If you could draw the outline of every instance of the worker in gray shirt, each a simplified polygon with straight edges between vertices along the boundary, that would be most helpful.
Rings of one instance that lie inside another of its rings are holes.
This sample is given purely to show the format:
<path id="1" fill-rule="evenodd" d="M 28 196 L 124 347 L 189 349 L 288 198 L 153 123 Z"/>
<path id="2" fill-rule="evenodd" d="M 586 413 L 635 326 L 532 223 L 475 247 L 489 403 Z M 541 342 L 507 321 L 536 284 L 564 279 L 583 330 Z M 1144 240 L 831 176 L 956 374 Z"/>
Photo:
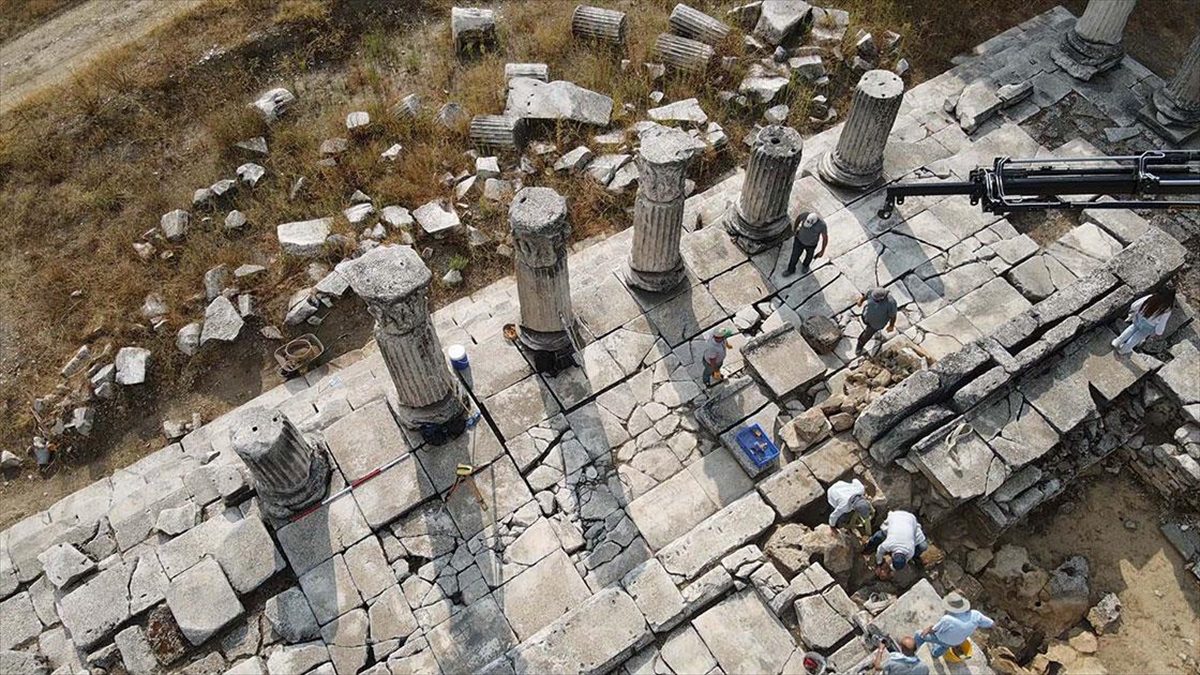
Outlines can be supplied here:
<path id="1" fill-rule="evenodd" d="M 802 252 L 804 256 L 802 269 L 807 272 L 813 259 L 824 255 L 828 243 L 827 224 L 817 214 L 809 212 L 800 214 L 793 224 L 794 231 L 792 248 L 788 265 L 783 276 L 789 276 L 795 273 L 797 263 Z M 821 251 L 815 250 L 819 242 Z"/>
<path id="2" fill-rule="evenodd" d="M 865 306 L 862 312 L 863 330 L 857 341 L 856 354 L 863 354 L 867 342 L 881 330 L 886 328 L 888 332 L 894 331 L 899 307 L 886 288 L 876 287 L 865 295 L 861 296 L 858 305 Z"/>

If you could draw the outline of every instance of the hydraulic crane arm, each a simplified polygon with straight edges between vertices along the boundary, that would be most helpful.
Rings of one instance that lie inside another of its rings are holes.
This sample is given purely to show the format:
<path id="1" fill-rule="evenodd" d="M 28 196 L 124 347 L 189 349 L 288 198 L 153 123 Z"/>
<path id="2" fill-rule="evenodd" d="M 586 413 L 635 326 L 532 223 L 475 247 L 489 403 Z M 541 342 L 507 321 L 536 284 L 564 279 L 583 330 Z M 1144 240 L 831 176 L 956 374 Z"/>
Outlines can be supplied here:
<path id="1" fill-rule="evenodd" d="M 1177 195 L 1200 197 L 1200 151 L 1147 151 L 1140 155 L 1107 157 L 1022 159 L 995 158 L 992 168 L 974 168 L 966 181 L 948 181 L 901 183 L 887 187 L 885 203 L 877 215 L 883 218 L 890 217 L 895 205 L 904 203 L 906 197 L 934 195 L 968 195 L 972 204 L 978 203 L 984 211 L 998 214 L 1039 209 L 1104 208 L 1200 208 L 1200 200 L 1163 199 L 1158 197 Z M 1112 196 L 1113 201 L 1090 201 L 1098 195 Z M 1063 197 L 1088 195 L 1088 199 L 1070 200 Z"/>

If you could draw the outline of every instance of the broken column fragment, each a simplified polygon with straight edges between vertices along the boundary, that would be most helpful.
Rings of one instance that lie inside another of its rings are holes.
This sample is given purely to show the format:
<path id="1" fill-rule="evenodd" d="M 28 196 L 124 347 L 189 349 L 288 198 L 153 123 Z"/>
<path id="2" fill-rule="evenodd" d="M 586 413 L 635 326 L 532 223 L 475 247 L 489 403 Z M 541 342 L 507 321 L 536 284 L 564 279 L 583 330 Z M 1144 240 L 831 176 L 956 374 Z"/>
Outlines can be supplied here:
<path id="1" fill-rule="evenodd" d="M 1155 91 L 1150 101 L 1138 116 L 1160 135 L 1178 145 L 1182 144 L 1200 130 L 1200 33 L 1193 40 L 1174 77 L 1163 87 Z"/>
<path id="2" fill-rule="evenodd" d="M 428 441 L 447 440 L 464 430 L 467 411 L 459 385 L 447 366 L 441 345 L 430 318 L 428 299 L 432 273 L 414 250 L 407 246 L 380 246 L 354 261 L 345 271 L 356 294 L 366 302 L 368 310 L 375 320 L 374 335 L 394 385 L 388 392 L 388 401 L 397 420 L 405 426 L 422 432 Z"/>
<path id="3" fill-rule="evenodd" d="M 481 53 L 490 49 L 496 45 L 495 13 L 492 9 L 452 7 L 451 12 L 451 31 L 456 54 L 461 57 Z"/>
<path id="4" fill-rule="evenodd" d="M 726 224 L 727 231 L 741 249 L 749 253 L 757 253 L 780 241 L 785 236 L 789 224 L 788 205 L 795 172 L 800 162 L 803 144 L 800 134 L 790 127 L 771 125 L 760 130 L 755 139 L 738 202 L 731 207 Z"/>
<path id="5" fill-rule="evenodd" d="M 624 47 L 626 40 L 627 17 L 626 13 L 598 7 L 578 5 L 573 12 L 571 25 L 572 35 L 578 38 L 594 40 L 607 43 L 616 47 Z"/>
<path id="6" fill-rule="evenodd" d="M 566 199 L 552 189 L 543 187 L 526 187 L 516 194 L 509 211 L 510 221 L 515 247 L 515 265 L 520 317 L 520 340 L 530 350 L 555 354 L 569 354 L 572 349 L 568 330 L 575 320 L 571 303 L 567 259 L 567 240 L 571 232 Z"/>
<path id="7" fill-rule="evenodd" d="M 1122 42 L 1125 25 L 1138 0 L 1090 0 L 1082 15 L 1071 29 L 1066 31 L 1059 44 L 1051 50 L 1052 59 L 1070 75 L 1079 80 L 1089 80 L 1097 74 L 1116 67 L 1125 53 Z"/>
<path id="8" fill-rule="evenodd" d="M 668 19 L 672 32 L 680 36 L 702 42 L 711 45 L 716 45 L 722 41 L 729 35 L 730 27 L 719 20 L 682 3 L 678 3 L 673 9 Z"/>
<path id="9" fill-rule="evenodd" d="M 476 148 L 485 151 L 496 151 L 519 152 L 523 149 L 526 143 L 526 127 L 523 118 L 498 115 L 477 115 L 470 121 L 469 134 L 470 141 Z"/>
<path id="10" fill-rule="evenodd" d="M 656 38 L 656 52 L 660 61 L 668 67 L 685 72 L 701 72 L 705 70 L 715 56 L 715 50 L 705 43 L 671 34 L 663 33 Z"/>
<path id="11" fill-rule="evenodd" d="M 893 72 L 885 70 L 870 70 L 861 77 L 855 90 L 848 115 L 835 148 L 820 159 L 818 170 L 820 177 L 827 182 L 851 188 L 865 188 L 882 178 L 883 156 L 888 136 L 898 114 L 904 94 L 903 80 Z"/>
<path id="12" fill-rule="evenodd" d="M 254 406 L 238 411 L 230 436 L 231 446 L 249 469 L 262 511 L 277 524 L 283 524 L 287 519 L 324 498 L 328 485 L 330 466 L 324 449 L 309 442 L 281 411 Z"/>
<path id="13" fill-rule="evenodd" d="M 679 130 L 671 130 L 648 138 L 643 143 L 636 157 L 639 179 L 639 185 L 634 208 L 634 234 L 626 278 L 630 285 L 652 292 L 666 291 L 678 285 L 686 275 L 680 252 L 680 241 L 686 192 L 685 186 L 687 165 L 692 155 L 694 143 L 689 135 Z"/>

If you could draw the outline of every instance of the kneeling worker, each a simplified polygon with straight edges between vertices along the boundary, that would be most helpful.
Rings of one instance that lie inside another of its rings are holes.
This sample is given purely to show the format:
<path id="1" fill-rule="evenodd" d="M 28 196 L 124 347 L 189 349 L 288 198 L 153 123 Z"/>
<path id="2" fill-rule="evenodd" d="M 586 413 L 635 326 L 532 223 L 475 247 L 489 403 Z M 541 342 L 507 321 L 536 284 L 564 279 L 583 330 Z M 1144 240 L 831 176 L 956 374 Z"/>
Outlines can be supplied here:
<path id="1" fill-rule="evenodd" d="M 889 579 L 893 572 L 904 569 L 911 560 L 918 557 L 928 549 L 928 541 L 915 515 L 909 512 L 896 510 L 889 512 L 883 525 L 868 541 L 866 547 L 868 551 L 875 547 L 876 563 L 876 576 L 881 579 Z"/>
<path id="2" fill-rule="evenodd" d="M 832 510 L 828 522 L 831 527 L 840 528 L 847 528 L 853 530 L 864 529 L 869 532 L 871 522 L 872 508 L 870 501 L 865 497 L 865 488 L 862 482 L 856 478 L 850 481 L 837 481 L 828 488 L 826 498 Z"/>

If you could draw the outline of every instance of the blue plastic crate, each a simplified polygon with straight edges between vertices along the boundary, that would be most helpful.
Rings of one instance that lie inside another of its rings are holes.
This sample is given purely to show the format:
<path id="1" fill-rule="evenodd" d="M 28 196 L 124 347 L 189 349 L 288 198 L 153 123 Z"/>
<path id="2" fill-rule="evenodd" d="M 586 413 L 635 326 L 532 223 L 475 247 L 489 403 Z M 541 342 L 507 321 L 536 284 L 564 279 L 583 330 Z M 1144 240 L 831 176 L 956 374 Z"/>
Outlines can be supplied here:
<path id="1" fill-rule="evenodd" d="M 778 459 L 779 450 L 759 424 L 755 423 L 741 429 L 736 434 L 736 440 L 744 455 L 758 468 L 763 468 Z"/>

